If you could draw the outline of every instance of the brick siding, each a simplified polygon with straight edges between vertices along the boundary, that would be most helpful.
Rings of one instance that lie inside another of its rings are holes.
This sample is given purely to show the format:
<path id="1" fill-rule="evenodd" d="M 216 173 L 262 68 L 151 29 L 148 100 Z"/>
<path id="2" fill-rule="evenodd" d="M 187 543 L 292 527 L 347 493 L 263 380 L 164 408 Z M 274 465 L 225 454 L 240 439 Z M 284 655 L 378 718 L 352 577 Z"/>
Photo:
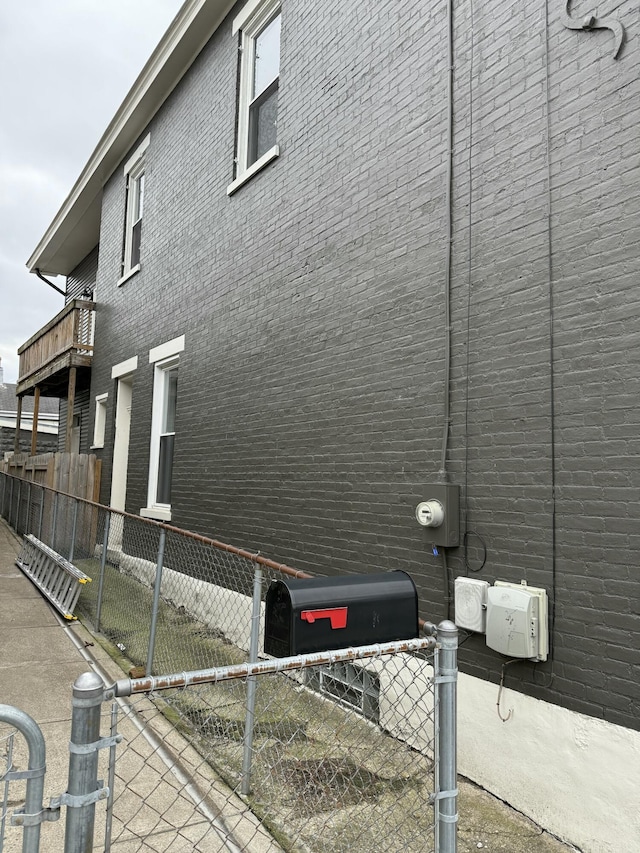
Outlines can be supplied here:
<path id="1" fill-rule="evenodd" d="M 90 396 L 110 391 L 103 471 L 103 500 L 108 500 L 115 394 L 110 367 L 136 354 L 126 508 L 137 513 L 146 503 L 153 372 L 148 349 L 182 334 L 172 509 L 175 523 L 322 574 L 405 568 L 418 582 L 424 617 L 437 621 L 447 615 L 441 564 L 413 513 L 438 475 L 443 425 L 445 202 L 447 88 L 446 11 L 419 2 L 364 4 L 284 0 L 278 126 L 279 158 L 232 196 L 237 54 L 229 17 L 150 124 L 140 272 L 119 287 L 125 191 L 121 168 L 105 185 L 97 289 L 96 354 Z M 548 84 L 544 8 L 494 2 L 473 5 L 473 51 L 468 6 L 455 11 L 451 429 L 448 464 L 451 480 L 462 485 L 462 516 L 471 570 L 479 566 L 486 545 L 486 564 L 477 577 L 544 585 L 553 603 L 553 662 L 509 665 L 506 683 L 542 699 L 634 728 L 640 726 L 640 586 L 637 569 L 640 542 L 638 209 L 640 200 L 638 42 L 632 36 L 615 62 L 609 32 L 571 32 L 561 25 L 562 4 L 550 8 Z M 504 660 L 472 636 L 461 649 L 461 668 L 496 682 Z M 452 576 L 467 573 L 462 547 L 447 551 Z M 633 3 L 615 3 L 619 19 L 639 23 Z"/>

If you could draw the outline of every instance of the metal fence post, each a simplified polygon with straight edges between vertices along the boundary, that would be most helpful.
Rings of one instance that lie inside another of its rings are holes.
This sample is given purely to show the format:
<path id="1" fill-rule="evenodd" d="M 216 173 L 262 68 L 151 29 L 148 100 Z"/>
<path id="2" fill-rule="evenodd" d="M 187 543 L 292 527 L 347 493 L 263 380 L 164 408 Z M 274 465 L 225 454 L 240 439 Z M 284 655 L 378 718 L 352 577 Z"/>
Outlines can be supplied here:
<path id="1" fill-rule="evenodd" d="M 21 478 L 18 482 L 18 490 L 16 508 L 16 514 L 15 529 L 18 534 L 22 532 L 20 528 L 20 514 L 22 494 L 22 482 Z"/>
<path id="2" fill-rule="evenodd" d="M 250 781 L 252 758 L 257 678 L 256 676 L 248 676 L 247 681 L 247 704 L 245 721 L 243 757 L 241 784 L 241 793 L 247 796 L 250 792 Z M 256 563 L 254 570 L 254 578 L 250 640 L 249 659 L 250 663 L 258 661 L 260 622 L 260 614 L 262 594 L 262 571 L 260 565 Z"/>
<path id="3" fill-rule="evenodd" d="M 55 491 L 54 498 L 53 515 L 51 537 L 51 546 L 54 551 L 55 549 L 56 532 L 58 509 L 58 503 L 59 493 Z"/>
<path id="4" fill-rule="evenodd" d="M 439 645 L 438 664 L 435 678 L 437 694 L 436 712 L 438 761 L 436 771 L 437 775 L 435 809 L 436 817 L 436 853 L 457 853 L 457 825 L 458 821 L 457 806 L 457 664 L 458 628 L 453 622 L 446 620 L 438 624 L 437 637 Z"/>
<path id="5" fill-rule="evenodd" d="M 95 620 L 96 622 L 96 630 L 100 632 L 100 624 L 105 573 L 108 545 L 110 526 L 111 513 L 107 512 L 106 516 L 102 550 L 100 572 Z"/>
<path id="6" fill-rule="evenodd" d="M 0 705 L 0 721 L 11 725 L 23 734 L 28 746 L 28 770 L 13 774 L 15 778 L 26 778 L 26 793 L 24 811 L 15 815 L 12 821 L 13 825 L 23 826 L 23 838 L 22 853 L 38 853 L 40 840 L 41 814 L 43 810 L 43 802 L 44 779 L 46 767 L 46 749 L 42 732 L 34 720 L 24 712 L 7 705 Z M 36 823 L 29 822 L 28 817 L 35 816 Z M 4 777 L 10 779 L 11 771 Z"/>
<path id="7" fill-rule="evenodd" d="M 44 487 L 41 487 L 41 499 L 39 512 L 38 529 L 38 539 L 42 540 L 42 529 L 44 509 L 45 495 L 45 491 Z"/>
<path id="8" fill-rule="evenodd" d="M 27 506 L 25 530 L 25 533 L 32 533 L 31 524 L 31 505 L 32 487 L 32 483 L 30 480 L 28 486 Z"/>
<path id="9" fill-rule="evenodd" d="M 109 794 L 107 802 L 105 832 L 104 849 L 105 853 L 109 853 L 111 849 L 111 842 L 113 815 L 113 809 L 115 781 L 116 744 L 118 717 L 118 705 L 115 699 L 111 706 L 111 718 L 110 735 L 113 741 L 109 751 L 109 761 L 108 782 Z"/>
<path id="10" fill-rule="evenodd" d="M 76 679 L 73 689 L 69 771 L 67 793 L 61 799 L 67 806 L 64 853 L 91 853 L 93 846 L 96 801 L 108 795 L 108 789 L 99 789 L 97 775 L 101 707 L 104 691 L 102 680 L 95 672 L 85 672 Z"/>
<path id="11" fill-rule="evenodd" d="M 13 506 L 14 479 L 12 476 L 11 481 L 10 490 L 9 503 L 9 507 L 7 515 L 7 519 L 11 527 L 11 514 Z"/>
<path id="12" fill-rule="evenodd" d="M 153 660 L 155 648 L 155 641 L 159 604 L 162 577 L 164 554 L 166 538 L 166 531 L 163 527 L 160 531 L 160 536 L 158 549 L 156 573 L 154 588 L 154 594 L 151 619 L 147 661 L 146 666 L 146 675 L 150 676 L 152 673 Z"/>
<path id="13" fill-rule="evenodd" d="M 76 499 L 74 503 L 73 519 L 72 526 L 71 538 L 68 561 L 73 563 L 75 544 L 76 535 L 77 529 L 77 522 L 79 505 L 79 501 Z"/>

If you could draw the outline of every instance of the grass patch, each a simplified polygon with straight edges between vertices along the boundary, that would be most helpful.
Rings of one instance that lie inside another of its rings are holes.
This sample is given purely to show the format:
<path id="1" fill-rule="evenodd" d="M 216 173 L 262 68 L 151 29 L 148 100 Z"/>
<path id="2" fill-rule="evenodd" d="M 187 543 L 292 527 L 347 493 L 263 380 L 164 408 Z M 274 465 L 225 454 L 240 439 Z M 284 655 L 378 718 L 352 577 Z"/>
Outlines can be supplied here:
<path id="1" fill-rule="evenodd" d="M 153 604 L 153 590 L 143 584 L 135 577 L 107 564 L 105 570 L 99 625 L 97 625 L 97 604 L 99 585 L 100 563 L 96 560 L 85 560 L 77 564 L 79 568 L 95 580 L 83 586 L 76 609 L 81 617 L 95 627 L 120 650 L 121 654 L 134 665 L 145 665 L 147 661 Z M 178 609 L 161 599 L 158 608 L 153 672 L 165 674 L 238 664 L 248 659 L 246 653 L 229 643 L 221 633 L 190 617 L 183 609 Z"/>

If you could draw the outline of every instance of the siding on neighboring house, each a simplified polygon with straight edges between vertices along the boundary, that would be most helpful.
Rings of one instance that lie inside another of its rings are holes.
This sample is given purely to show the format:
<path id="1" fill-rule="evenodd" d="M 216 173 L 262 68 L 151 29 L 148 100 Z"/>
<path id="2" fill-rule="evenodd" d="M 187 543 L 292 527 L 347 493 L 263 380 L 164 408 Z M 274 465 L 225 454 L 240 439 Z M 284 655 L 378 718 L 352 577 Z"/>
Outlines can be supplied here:
<path id="1" fill-rule="evenodd" d="M 79 441 L 77 452 L 84 453 L 90 453 L 90 448 L 92 435 L 90 435 L 91 405 L 90 391 L 89 388 L 76 392 L 74 404 L 74 418 L 79 421 L 78 425 L 80 430 Z M 68 407 L 66 398 L 60 399 L 60 421 L 61 427 L 58 439 L 58 445 L 57 449 L 62 453 L 65 448 L 65 432 L 66 428 Z"/>
<path id="2" fill-rule="evenodd" d="M 67 278 L 66 285 L 66 302 L 85 297 L 86 298 L 93 299 L 95 289 L 98 264 L 98 247 L 95 247 L 72 272 Z"/>
<path id="3" fill-rule="evenodd" d="M 109 392 L 101 498 L 109 500 L 115 395 L 111 367 L 135 356 L 126 508 L 135 513 L 146 505 L 153 381 L 149 350 L 184 333 L 187 345 L 180 357 L 171 522 L 272 556 L 303 569 L 324 573 L 406 569 L 418 583 L 424 616 L 436 621 L 448 615 L 443 564 L 413 513 L 439 476 L 444 419 L 447 126 L 446 6 L 425 9 L 421 2 L 363 4 L 283 2 L 282 50 L 278 116 L 279 158 L 229 198 L 225 190 L 233 178 L 237 50 L 229 16 L 149 125 L 140 271 L 120 286 L 125 182 L 119 168 L 104 187 L 97 286 L 99 297 L 91 397 Z M 451 409 L 447 464 L 450 481 L 461 485 L 463 547 L 447 550 L 449 577 L 464 574 L 543 586 L 551 596 L 551 661 L 509 665 L 508 683 L 527 695 L 634 729 L 640 728 L 640 579 L 636 570 L 640 546 L 639 381 L 638 208 L 640 201 L 638 44 L 631 39 L 615 62 L 605 33 L 575 32 L 561 26 L 562 4 L 551 9 L 548 35 L 543 10 L 494 2 L 475 6 L 472 38 L 468 6 L 456 11 L 452 212 Z M 462 671 L 498 683 L 504 661 L 479 636 L 464 642 Z M 622 2 L 618 15 L 631 14 L 631 4 Z"/>
<path id="4" fill-rule="evenodd" d="M 15 445 L 15 427 L 17 419 L 17 409 L 16 384 L 2 382 L 2 372 L 0 367 L 0 459 L 6 453 L 14 452 Z M 58 450 L 58 423 L 55 417 L 58 409 L 58 400 L 54 398 L 41 397 L 39 407 L 40 418 L 37 439 L 37 453 L 43 453 Z M 34 408 L 34 396 L 24 396 L 22 404 L 22 416 L 19 443 L 19 453 L 29 453 L 31 449 L 32 433 L 32 416 Z M 42 428 L 46 424 L 46 431 Z"/>

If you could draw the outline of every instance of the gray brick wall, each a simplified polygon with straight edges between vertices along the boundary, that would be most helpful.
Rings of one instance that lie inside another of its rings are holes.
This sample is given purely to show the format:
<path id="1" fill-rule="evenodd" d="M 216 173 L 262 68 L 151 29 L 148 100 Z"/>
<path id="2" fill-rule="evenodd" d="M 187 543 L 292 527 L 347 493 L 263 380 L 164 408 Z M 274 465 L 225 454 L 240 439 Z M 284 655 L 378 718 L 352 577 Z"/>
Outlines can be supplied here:
<path id="1" fill-rule="evenodd" d="M 15 447 L 15 428 L 0 426 L 0 458 L 4 459 L 4 454 L 13 452 Z M 37 439 L 37 454 L 44 453 L 55 452 L 58 448 L 58 437 L 47 433 L 39 432 Z M 20 429 L 19 452 L 29 454 L 31 450 L 32 431 Z"/>
<path id="2" fill-rule="evenodd" d="M 149 348 L 185 333 L 187 350 L 181 354 L 172 522 L 319 573 L 404 569 L 419 583 L 423 616 L 437 621 L 447 614 L 441 564 L 412 513 L 438 475 L 443 421 L 445 203 L 447 84 L 445 9 L 387 2 L 371 5 L 284 0 L 278 138 L 282 156 L 230 198 L 225 193 L 233 174 L 237 47 L 228 18 L 150 125 L 140 272 L 119 287 L 125 191 L 121 169 L 105 185 L 97 289 L 97 350 L 91 396 L 110 391 L 103 473 L 103 499 L 108 499 L 115 396 L 110 367 L 137 354 L 140 363 L 134 379 L 127 508 L 135 512 L 146 504 L 152 384 Z M 544 585 L 552 599 L 553 661 L 509 665 L 506 683 L 537 697 L 637 728 L 640 673 L 638 395 L 639 374 L 638 207 L 640 195 L 637 9 L 630 1 L 614 4 L 630 33 L 623 54 L 614 62 L 607 34 L 569 31 L 561 27 L 561 4 L 550 10 L 548 85 L 544 9 L 492 2 L 473 6 L 473 39 L 467 6 L 456 11 L 454 113 L 451 436 L 448 455 L 451 480 L 462 485 L 462 515 L 471 570 L 478 567 L 486 544 L 486 563 L 479 577 Z M 483 638 L 470 638 L 461 649 L 462 669 L 497 682 L 504 659 L 485 648 Z M 463 547 L 447 552 L 451 576 L 468 572 Z"/>

